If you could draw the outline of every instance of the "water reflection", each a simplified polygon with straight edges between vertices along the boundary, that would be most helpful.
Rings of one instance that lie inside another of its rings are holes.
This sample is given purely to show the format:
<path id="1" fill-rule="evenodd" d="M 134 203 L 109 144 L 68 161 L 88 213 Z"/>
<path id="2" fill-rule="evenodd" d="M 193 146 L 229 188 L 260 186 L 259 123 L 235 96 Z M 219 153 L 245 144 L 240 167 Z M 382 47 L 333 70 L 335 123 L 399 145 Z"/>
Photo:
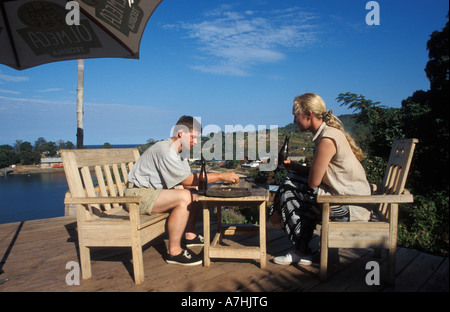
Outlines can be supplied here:
<path id="1" fill-rule="evenodd" d="M 0 223 L 5 223 L 64 216 L 64 197 L 68 188 L 64 172 L 54 172 L 52 173 L 37 173 L 26 175 L 9 175 L 6 177 L 0 177 Z"/>

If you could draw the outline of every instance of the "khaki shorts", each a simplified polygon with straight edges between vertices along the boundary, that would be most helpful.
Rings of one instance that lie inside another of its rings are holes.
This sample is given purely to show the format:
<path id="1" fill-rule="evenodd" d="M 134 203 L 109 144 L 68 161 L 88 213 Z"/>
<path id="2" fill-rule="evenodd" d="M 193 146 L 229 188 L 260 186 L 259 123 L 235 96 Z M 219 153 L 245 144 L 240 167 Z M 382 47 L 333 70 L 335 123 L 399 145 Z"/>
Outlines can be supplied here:
<path id="1" fill-rule="evenodd" d="M 126 188 L 124 194 L 125 192 L 125 196 L 141 196 L 140 209 L 140 214 L 151 214 L 152 212 L 153 206 L 155 202 L 162 190 L 162 189 L 140 188 Z"/>

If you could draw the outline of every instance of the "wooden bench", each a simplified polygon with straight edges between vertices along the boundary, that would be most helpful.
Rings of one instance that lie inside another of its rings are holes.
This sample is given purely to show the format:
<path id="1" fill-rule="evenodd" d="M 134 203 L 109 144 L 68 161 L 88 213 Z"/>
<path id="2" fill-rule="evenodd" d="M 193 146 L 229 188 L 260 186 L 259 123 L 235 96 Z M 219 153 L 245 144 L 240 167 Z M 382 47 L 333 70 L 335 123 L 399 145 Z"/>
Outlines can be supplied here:
<path id="1" fill-rule="evenodd" d="M 124 196 L 124 192 L 128 174 L 137 160 L 140 156 L 138 149 L 99 149 L 61 150 L 61 154 L 70 194 L 66 195 L 65 204 L 76 205 L 78 239 L 82 276 L 83 280 L 91 278 L 90 247 L 131 247 L 135 284 L 141 284 L 144 280 L 142 246 L 165 232 L 165 226 L 169 214 L 140 215 L 139 210 L 140 197 L 130 197 Z"/>
<path id="2" fill-rule="evenodd" d="M 328 257 L 328 248 L 373 248 L 378 251 L 384 248 L 388 250 L 386 275 L 388 284 L 393 284 L 395 276 L 395 254 L 397 246 L 398 203 L 413 203 L 413 195 L 404 189 L 411 162 L 417 139 L 396 140 L 392 147 L 384 177 L 383 184 L 374 188 L 374 195 L 360 196 L 347 196 L 343 195 L 333 196 L 328 195 L 318 196 L 317 201 L 322 207 L 320 276 L 322 280 L 326 280 Z M 329 215 L 331 204 L 377 204 L 375 211 L 379 218 L 377 222 L 330 222 Z"/>

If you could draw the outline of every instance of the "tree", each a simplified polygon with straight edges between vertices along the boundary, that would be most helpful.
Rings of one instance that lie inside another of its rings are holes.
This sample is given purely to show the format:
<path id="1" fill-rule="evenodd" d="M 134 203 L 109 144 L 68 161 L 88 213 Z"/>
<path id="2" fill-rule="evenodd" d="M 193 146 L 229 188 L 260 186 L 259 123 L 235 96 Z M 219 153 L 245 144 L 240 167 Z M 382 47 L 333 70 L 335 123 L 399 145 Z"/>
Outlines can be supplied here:
<path id="1" fill-rule="evenodd" d="M 18 155 L 22 164 L 25 165 L 35 164 L 40 162 L 40 156 L 39 152 L 35 151 L 33 151 L 33 148 L 30 142 L 25 141 L 20 144 L 18 148 Z"/>
<path id="2" fill-rule="evenodd" d="M 109 143 L 109 142 L 105 142 L 101 148 L 104 149 L 110 149 L 114 147 Z"/>
<path id="3" fill-rule="evenodd" d="M 75 145 L 70 141 L 66 141 L 65 144 L 65 149 L 74 149 L 75 147 Z"/>
<path id="4" fill-rule="evenodd" d="M 436 160 L 434 173 L 439 174 L 443 172 L 448 172 L 449 168 L 448 164 L 449 160 L 449 106 L 450 104 L 449 91 L 449 23 L 448 20 L 442 31 L 436 31 L 432 33 L 427 44 L 427 48 L 429 52 L 429 60 L 426 66 L 425 71 L 430 81 L 429 99 L 428 104 L 430 108 L 429 119 L 431 119 L 433 127 L 428 128 L 430 134 L 428 138 L 430 146 L 433 150 L 433 153 L 438 156 Z M 437 183 L 441 185 L 445 184 L 448 192 L 449 178 L 447 173 L 443 179 Z M 435 178 L 440 175 L 434 175 Z"/>
<path id="5" fill-rule="evenodd" d="M 386 147 L 391 145 L 391 140 L 404 137 L 412 137 L 420 139 L 416 148 L 406 187 L 414 193 L 415 203 L 400 206 L 399 219 L 399 245 L 431 252 L 448 254 L 449 221 L 449 180 L 448 169 L 449 157 L 448 153 L 449 135 L 448 121 L 449 117 L 449 70 L 448 21 L 442 32 L 434 31 L 426 45 L 429 51 L 429 60 L 425 69 L 430 82 L 430 90 L 426 91 L 419 90 L 403 101 L 401 109 L 394 109 L 383 107 L 359 95 L 350 93 L 340 94 L 337 100 L 358 112 L 356 119 L 358 123 L 370 128 L 371 136 L 367 137 L 370 157 L 383 156 L 386 151 Z M 365 167 L 369 177 L 373 170 L 382 166 L 377 165 L 370 167 Z"/>
<path id="6" fill-rule="evenodd" d="M 19 147 L 23 141 L 24 140 L 19 139 L 15 141 L 14 147 L 17 151 L 19 148 Z"/>
<path id="7" fill-rule="evenodd" d="M 55 142 L 50 141 L 43 146 L 42 151 L 46 156 L 50 156 L 51 157 L 56 155 L 58 150 L 58 148 L 55 143 Z"/>
<path id="8" fill-rule="evenodd" d="M 59 151 L 59 149 L 63 149 L 65 148 L 65 144 L 63 140 L 62 139 L 58 139 L 56 143 Z"/>
<path id="9" fill-rule="evenodd" d="M 30 142 L 26 141 L 21 143 L 20 144 L 18 148 L 19 152 L 32 152 L 33 148 Z"/>
<path id="10" fill-rule="evenodd" d="M 0 148 L 0 168 L 7 167 L 18 162 L 19 162 L 19 157 L 18 159 L 17 153 L 12 146 L 8 145 L 1 145 Z"/>
<path id="11" fill-rule="evenodd" d="M 449 50 L 448 42 L 449 25 L 448 20 L 442 32 L 434 31 L 431 35 L 426 47 L 429 51 L 429 60 L 426 66 L 425 71 L 430 81 L 430 91 L 419 90 L 402 102 L 402 110 L 403 130 L 406 136 L 418 138 L 420 142 L 415 154 L 416 160 L 413 164 L 413 181 L 418 184 L 414 187 L 425 194 L 442 190 L 448 193 L 449 181 L 448 171 L 449 155 L 448 147 L 449 143 Z"/>
<path id="12" fill-rule="evenodd" d="M 427 76 L 430 81 L 430 89 L 436 92 L 445 94 L 448 98 L 449 84 L 449 23 L 448 20 L 442 31 L 434 31 L 431 35 L 429 40 L 427 43 L 427 48 L 429 52 L 429 60 L 427 63 L 425 70 Z M 448 112 L 445 116 L 448 116 L 449 103 L 445 102 L 443 106 L 438 105 L 437 109 Z"/>
<path id="13" fill-rule="evenodd" d="M 355 118 L 357 123 L 361 126 L 359 129 L 364 128 L 364 135 L 357 142 L 364 151 L 373 156 L 388 157 L 393 141 L 403 136 L 399 112 L 399 109 L 386 107 L 377 102 L 367 99 L 362 95 L 358 95 L 353 93 L 347 92 L 338 95 L 337 99 L 341 106 L 345 105 L 357 112 Z"/>
<path id="14" fill-rule="evenodd" d="M 34 148 L 37 152 L 42 153 L 44 152 L 44 147 L 47 143 L 46 139 L 42 137 L 40 137 L 35 141 Z"/>

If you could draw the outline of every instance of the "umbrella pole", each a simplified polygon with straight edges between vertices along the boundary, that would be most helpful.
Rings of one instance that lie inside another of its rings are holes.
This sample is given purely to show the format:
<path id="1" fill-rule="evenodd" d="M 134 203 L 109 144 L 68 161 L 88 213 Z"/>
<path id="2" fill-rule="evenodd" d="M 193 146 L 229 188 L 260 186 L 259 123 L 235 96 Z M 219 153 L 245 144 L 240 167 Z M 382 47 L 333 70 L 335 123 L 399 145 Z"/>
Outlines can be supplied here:
<path id="1" fill-rule="evenodd" d="M 84 85 L 84 59 L 78 59 L 77 72 L 78 72 L 77 93 L 77 105 L 76 109 L 77 121 L 77 149 L 82 149 L 83 147 L 84 132 L 83 119 L 83 113 L 84 115 L 83 107 Z"/>

